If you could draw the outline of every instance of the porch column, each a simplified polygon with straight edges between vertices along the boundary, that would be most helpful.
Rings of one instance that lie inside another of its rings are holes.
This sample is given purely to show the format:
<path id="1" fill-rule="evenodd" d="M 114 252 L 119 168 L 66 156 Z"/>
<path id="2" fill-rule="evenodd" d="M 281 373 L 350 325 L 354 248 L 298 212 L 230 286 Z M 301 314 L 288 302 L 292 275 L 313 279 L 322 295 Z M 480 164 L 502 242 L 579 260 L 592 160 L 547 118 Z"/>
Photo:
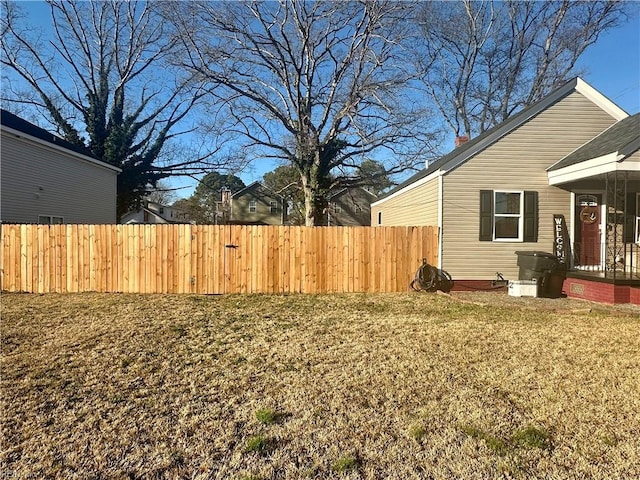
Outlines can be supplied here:
<path id="1" fill-rule="evenodd" d="M 620 268 L 624 273 L 625 267 L 624 257 L 625 253 L 624 228 L 627 222 L 627 210 L 626 206 L 627 192 L 627 172 L 617 171 L 605 173 L 607 215 L 606 220 L 606 232 L 604 236 L 605 260 L 605 277 L 610 277 L 616 278 L 616 273 Z"/>

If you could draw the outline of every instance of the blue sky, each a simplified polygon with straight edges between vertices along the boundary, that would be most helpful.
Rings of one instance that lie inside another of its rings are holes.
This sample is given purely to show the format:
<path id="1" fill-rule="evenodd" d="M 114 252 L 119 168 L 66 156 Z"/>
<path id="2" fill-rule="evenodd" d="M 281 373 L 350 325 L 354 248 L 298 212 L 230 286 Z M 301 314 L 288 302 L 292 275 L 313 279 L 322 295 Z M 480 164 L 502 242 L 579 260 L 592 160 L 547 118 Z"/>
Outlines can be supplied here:
<path id="1" fill-rule="evenodd" d="M 577 68 L 585 71 L 580 77 L 630 114 L 640 112 L 640 2 L 631 2 L 631 7 L 635 12 L 630 22 L 601 36 L 597 43 L 588 49 L 578 63 Z M 35 24 L 46 25 L 49 20 L 48 7 L 41 1 L 23 1 L 21 6 L 26 8 L 30 16 Z M 276 166 L 263 162 L 239 174 L 246 184 L 261 179 L 265 172 L 272 170 Z M 169 181 L 173 187 L 183 187 L 176 193 L 182 197 L 190 195 L 196 183 L 193 179 L 177 179 Z"/>
<path id="2" fill-rule="evenodd" d="M 640 2 L 634 3 L 635 15 L 627 24 L 600 37 L 597 43 L 590 47 L 581 58 L 577 66 L 579 70 L 585 71 L 580 77 L 631 115 L 640 111 Z M 273 169 L 273 165 L 259 164 L 239 175 L 246 184 L 262 179 L 263 174 Z M 189 196 L 195 184 L 192 180 L 186 181 L 175 180 L 171 183 L 177 186 L 191 186 L 180 191 L 179 196 Z M 453 147 L 453 138 L 451 142 Z"/>
<path id="3" fill-rule="evenodd" d="M 640 2 L 633 3 L 635 11 L 635 17 L 627 24 L 602 36 L 595 45 L 590 47 L 579 61 L 578 67 L 588 72 L 581 76 L 584 80 L 626 111 L 631 114 L 640 112 Z"/>

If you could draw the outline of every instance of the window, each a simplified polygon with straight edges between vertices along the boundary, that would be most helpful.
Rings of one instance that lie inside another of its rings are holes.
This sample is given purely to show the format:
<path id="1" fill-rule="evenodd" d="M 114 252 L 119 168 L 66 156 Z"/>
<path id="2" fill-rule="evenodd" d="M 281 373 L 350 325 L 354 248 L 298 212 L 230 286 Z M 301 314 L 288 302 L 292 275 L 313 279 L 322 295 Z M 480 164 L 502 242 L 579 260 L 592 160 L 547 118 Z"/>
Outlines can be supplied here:
<path id="1" fill-rule="evenodd" d="M 64 220 L 63 221 L 63 217 L 53 216 L 43 215 L 39 215 L 38 218 L 38 223 L 41 224 L 63 224 Z"/>
<path id="2" fill-rule="evenodd" d="M 480 194 L 480 241 L 489 241 L 536 242 L 538 227 L 538 197 L 537 192 L 521 191 L 500 191 L 482 190 Z"/>
<path id="3" fill-rule="evenodd" d="M 523 221 L 522 223 L 523 197 L 522 192 L 495 192 L 494 193 L 494 240 L 522 240 L 522 233 Z"/>
<path id="4" fill-rule="evenodd" d="M 161 215 L 164 214 L 164 209 L 165 208 L 161 207 L 159 208 L 159 212 Z"/>
<path id="5" fill-rule="evenodd" d="M 341 205 L 335 202 L 331 204 L 333 212 L 336 213 L 341 213 Z"/>
<path id="6" fill-rule="evenodd" d="M 270 212 L 273 213 L 277 213 L 278 211 L 278 206 L 276 201 L 270 201 Z"/>
<path id="7" fill-rule="evenodd" d="M 378 225 L 382 225 L 382 212 L 380 212 L 382 211 L 378 212 Z"/>
<path id="8" fill-rule="evenodd" d="M 256 201 L 254 200 L 250 200 L 249 203 L 249 212 L 251 213 L 255 213 L 257 209 L 256 205 Z"/>

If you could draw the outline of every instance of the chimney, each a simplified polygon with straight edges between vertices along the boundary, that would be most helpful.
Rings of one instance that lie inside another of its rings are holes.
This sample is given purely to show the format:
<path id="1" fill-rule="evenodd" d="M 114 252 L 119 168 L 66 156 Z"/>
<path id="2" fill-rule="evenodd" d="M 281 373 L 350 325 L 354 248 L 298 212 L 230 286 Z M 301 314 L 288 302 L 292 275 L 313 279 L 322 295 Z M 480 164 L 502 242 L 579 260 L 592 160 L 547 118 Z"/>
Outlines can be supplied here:
<path id="1" fill-rule="evenodd" d="M 228 204 L 230 201 L 231 192 L 229 188 L 227 187 L 223 187 L 221 191 L 221 199 L 224 204 Z"/>
<path id="2" fill-rule="evenodd" d="M 455 146 L 456 148 L 461 146 L 469 141 L 469 137 L 465 135 L 463 136 L 457 136 L 455 139 Z"/>

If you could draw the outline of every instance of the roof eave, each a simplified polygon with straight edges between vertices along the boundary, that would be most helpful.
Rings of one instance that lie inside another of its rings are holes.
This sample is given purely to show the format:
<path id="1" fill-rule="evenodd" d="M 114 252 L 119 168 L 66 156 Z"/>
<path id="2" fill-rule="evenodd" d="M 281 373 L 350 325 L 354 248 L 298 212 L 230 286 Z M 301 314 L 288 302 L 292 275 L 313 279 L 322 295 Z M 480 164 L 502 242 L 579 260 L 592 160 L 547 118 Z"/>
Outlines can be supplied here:
<path id="1" fill-rule="evenodd" d="M 549 185 L 552 186 L 564 184 L 581 180 L 603 174 L 618 171 L 636 171 L 640 170 L 640 162 L 624 162 L 628 156 L 616 151 L 605 155 L 587 160 L 551 171 L 547 171 Z"/>
<path id="2" fill-rule="evenodd" d="M 77 158 L 108 170 L 111 170 L 117 173 L 121 173 L 123 170 L 119 168 L 102 161 L 69 149 L 63 146 L 44 140 L 21 131 L 17 130 L 5 125 L 2 125 L 2 130 L 15 136 L 18 138 L 24 138 L 24 139 L 37 144 L 63 153 L 70 156 Z"/>

